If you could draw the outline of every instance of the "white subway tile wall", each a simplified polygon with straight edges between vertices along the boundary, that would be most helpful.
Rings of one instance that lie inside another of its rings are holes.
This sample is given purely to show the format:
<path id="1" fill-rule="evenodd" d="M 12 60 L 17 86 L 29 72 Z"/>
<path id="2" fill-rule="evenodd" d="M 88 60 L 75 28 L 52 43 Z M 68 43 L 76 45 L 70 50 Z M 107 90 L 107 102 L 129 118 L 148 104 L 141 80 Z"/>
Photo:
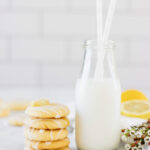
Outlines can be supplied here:
<path id="1" fill-rule="evenodd" d="M 131 47 L 132 51 L 131 52 L 132 62 L 136 63 L 140 63 L 142 65 L 144 63 L 149 65 L 150 63 L 150 55 L 149 57 L 150 51 L 150 41 L 148 40 L 146 40 L 142 41 L 142 40 L 138 42 L 137 41 L 133 42 L 135 41 L 132 42 Z"/>
<path id="2" fill-rule="evenodd" d="M 83 1 L 79 0 L 71 0 L 72 2 L 72 8 L 77 9 L 96 9 L 96 1 L 98 0 L 81 0 Z M 124 9 L 122 10 L 128 9 L 128 5 L 130 4 L 130 0 L 119 0 L 117 3 L 116 9 L 119 10 L 123 11 L 121 10 Z M 107 9 L 109 5 L 110 0 L 109 2 L 109 0 L 105 0 L 103 3 L 104 10 L 105 9 Z"/>
<path id="3" fill-rule="evenodd" d="M 143 36 L 149 36 L 150 34 L 150 17 L 148 16 L 137 16 L 129 14 L 129 15 L 116 16 L 114 19 L 112 30 L 112 34 L 114 34 L 120 36 L 125 36 L 129 38 L 130 38 L 134 36 L 140 37 L 141 38 Z"/>
<path id="4" fill-rule="evenodd" d="M 82 14 L 68 13 L 62 12 L 64 13 L 48 13 L 44 14 L 44 34 L 59 34 L 73 37 L 73 35 L 77 35 L 78 36 L 82 35 L 91 37 L 92 36 L 95 34 L 96 19 L 95 16 L 91 15 Z"/>
<path id="5" fill-rule="evenodd" d="M 79 74 L 82 62 L 84 51 L 82 47 L 84 39 L 94 39 L 96 36 L 96 0 L 0 0 L 0 87 L 45 87 L 73 87 L 75 83 L 76 79 Z M 111 35 L 111 39 L 116 41 L 117 45 L 115 53 L 117 61 L 118 71 L 122 84 L 123 89 L 130 88 L 150 89 L 149 79 L 150 81 L 150 4 L 150 0 L 120 0 L 117 5 L 117 9 L 112 27 Z M 104 0 L 105 11 L 109 0 Z"/>
<path id="6" fill-rule="evenodd" d="M 4 8 L 4 7 L 8 6 L 9 2 L 8 4 L 8 0 L 0 0 L 0 8 Z"/>
<path id="7" fill-rule="evenodd" d="M 72 62 L 76 63 L 84 61 L 83 60 L 84 55 L 84 51 L 83 42 L 85 40 L 81 41 L 83 40 L 79 41 L 70 41 L 70 44 L 68 48 L 69 50 L 68 49 L 69 52 L 67 53 L 71 55 L 67 57 L 70 57 L 68 59 Z"/>
<path id="8" fill-rule="evenodd" d="M 144 2 L 143 2 L 140 0 L 134 0 L 130 1 L 132 2 L 132 9 L 133 7 L 136 11 L 136 9 L 149 10 L 150 8 L 150 1 L 148 0 L 144 0 Z"/>
<path id="9" fill-rule="evenodd" d="M 22 60 L 26 61 L 27 60 L 32 62 L 33 61 L 44 63 L 49 62 L 57 62 L 55 63 L 63 62 L 65 55 L 65 44 L 64 42 L 59 40 L 55 41 L 50 40 L 46 39 L 28 39 L 24 40 L 21 39 L 17 40 L 12 40 L 12 58 L 14 61 L 17 60 Z"/>
<path id="10" fill-rule="evenodd" d="M 37 35 L 40 31 L 40 24 L 39 26 L 40 19 L 39 15 L 35 12 L 23 12 L 7 11 L 0 11 L 0 34 L 4 34 L 4 36 L 7 35 L 11 36 L 16 35 L 22 35 L 29 34 L 27 35 L 33 34 Z"/>
<path id="11" fill-rule="evenodd" d="M 28 87 L 32 86 L 30 87 L 38 86 L 38 82 L 39 78 L 38 73 L 38 67 L 35 65 L 28 65 L 22 64 L 22 65 L 18 63 L 19 64 L 1 64 L 0 67 L 0 85 L 4 87 L 11 87 L 11 88 L 15 86 L 20 87 Z"/>
<path id="12" fill-rule="evenodd" d="M 33 10 L 34 9 L 55 9 L 66 8 L 66 0 L 12 0 L 12 4 L 13 8 L 17 8 L 21 9 L 22 8 L 29 9 L 29 8 Z"/>
<path id="13" fill-rule="evenodd" d="M 8 48 L 7 44 L 8 46 L 7 40 L 3 39 L 0 39 L 0 60 L 4 60 L 3 61 L 7 59 L 7 52 L 8 54 L 7 49 L 8 51 L 7 47 Z"/>
<path id="14" fill-rule="evenodd" d="M 66 87 L 70 87 L 74 86 L 73 84 L 76 80 L 78 76 L 79 72 L 79 67 L 75 65 L 58 65 L 60 66 L 56 65 L 44 65 L 46 66 L 42 67 L 42 77 L 41 81 L 43 85 L 44 86 L 49 87 L 49 86 L 53 87 L 58 86 L 63 88 L 64 86 Z"/>

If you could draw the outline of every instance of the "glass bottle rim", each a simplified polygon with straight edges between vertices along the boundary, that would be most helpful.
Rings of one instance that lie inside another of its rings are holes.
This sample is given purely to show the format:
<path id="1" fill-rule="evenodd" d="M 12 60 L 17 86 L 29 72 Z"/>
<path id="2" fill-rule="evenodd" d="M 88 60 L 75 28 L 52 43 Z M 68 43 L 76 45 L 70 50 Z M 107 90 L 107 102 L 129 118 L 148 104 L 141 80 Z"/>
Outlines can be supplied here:
<path id="1" fill-rule="evenodd" d="M 97 49 L 97 40 L 85 40 L 84 43 L 84 47 L 88 48 L 92 48 Z M 107 49 L 114 49 L 116 46 L 115 42 L 111 40 L 107 40 L 109 41 L 106 41 L 102 44 L 104 44 L 104 48 Z"/>

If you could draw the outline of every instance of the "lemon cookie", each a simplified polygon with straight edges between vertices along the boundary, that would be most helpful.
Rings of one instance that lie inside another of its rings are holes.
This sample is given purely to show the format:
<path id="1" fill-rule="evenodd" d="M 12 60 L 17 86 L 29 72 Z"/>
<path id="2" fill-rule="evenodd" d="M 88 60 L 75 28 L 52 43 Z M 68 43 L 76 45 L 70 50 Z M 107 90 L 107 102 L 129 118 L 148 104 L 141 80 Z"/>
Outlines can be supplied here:
<path id="1" fill-rule="evenodd" d="M 54 130 L 44 130 L 42 129 L 38 130 L 40 129 L 29 128 L 25 128 L 24 133 L 26 138 L 30 140 L 41 141 L 54 141 L 63 139 L 67 137 L 68 135 L 68 131 L 66 129 Z"/>
<path id="2" fill-rule="evenodd" d="M 17 100 L 16 101 L 12 101 L 8 103 L 10 110 L 17 111 L 23 111 L 24 110 L 29 106 L 30 102 L 28 101 L 26 101 L 22 100 L 24 101 L 20 100 L 21 101 Z"/>
<path id="3" fill-rule="evenodd" d="M 66 147 L 62 148 L 56 149 L 55 150 L 70 150 L 70 148 Z M 23 150 L 41 150 L 39 149 L 34 149 L 29 147 L 25 147 L 25 149 Z M 55 149 L 49 149 L 49 150 L 53 150 Z M 44 150 L 44 149 L 43 148 L 43 150 Z M 48 149 L 47 149 L 47 150 L 48 150 Z"/>
<path id="4" fill-rule="evenodd" d="M 25 143 L 27 147 L 30 147 L 36 149 L 56 149 L 64 147 L 68 147 L 70 143 L 69 139 L 67 138 L 65 138 L 65 139 L 57 141 L 49 142 L 39 142 L 35 141 L 25 140 Z"/>
<path id="5" fill-rule="evenodd" d="M 6 117 L 10 114 L 10 110 L 8 106 L 9 105 L 7 105 L 3 103 L 0 105 L 0 117 Z"/>
<path id="6" fill-rule="evenodd" d="M 45 129 L 43 130 L 48 129 L 60 129 L 67 128 L 69 125 L 69 120 L 67 118 L 53 119 L 42 119 L 32 118 L 28 117 L 27 119 L 26 117 L 25 124 L 26 126 L 37 129 Z"/>
<path id="7" fill-rule="evenodd" d="M 31 106 L 36 107 L 40 106 L 49 105 L 50 103 L 48 99 L 39 99 L 41 100 L 33 101 L 31 102 Z"/>
<path id="8" fill-rule="evenodd" d="M 69 114 L 69 110 L 67 106 L 59 104 L 49 103 L 49 102 L 45 100 L 42 100 L 35 102 L 26 109 L 26 114 L 30 116 L 31 117 L 42 118 L 46 119 L 45 118 L 49 119 L 47 118 L 60 118 L 65 117 Z"/>
<path id="9" fill-rule="evenodd" d="M 17 114 L 19 115 L 12 116 L 8 119 L 8 123 L 13 126 L 23 126 L 24 125 L 25 115 L 23 114 Z"/>

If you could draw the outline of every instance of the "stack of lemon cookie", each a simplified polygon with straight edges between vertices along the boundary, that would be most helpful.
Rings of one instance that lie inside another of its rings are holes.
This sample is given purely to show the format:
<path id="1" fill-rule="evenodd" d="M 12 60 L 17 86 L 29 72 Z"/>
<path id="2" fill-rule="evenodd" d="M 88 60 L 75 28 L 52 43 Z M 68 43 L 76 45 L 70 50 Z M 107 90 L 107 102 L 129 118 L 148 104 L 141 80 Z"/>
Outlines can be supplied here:
<path id="1" fill-rule="evenodd" d="M 40 100 L 38 101 L 32 102 L 31 106 L 30 106 L 26 109 L 26 113 L 28 116 L 25 121 L 25 125 L 26 125 L 24 133 L 25 135 L 25 146 L 26 144 L 25 150 L 69 150 L 68 146 L 70 142 L 68 138 L 68 133 L 67 129 L 66 129 L 69 124 L 69 120 L 65 117 L 69 114 L 69 108 L 63 105 L 50 103 L 48 100 Z"/>

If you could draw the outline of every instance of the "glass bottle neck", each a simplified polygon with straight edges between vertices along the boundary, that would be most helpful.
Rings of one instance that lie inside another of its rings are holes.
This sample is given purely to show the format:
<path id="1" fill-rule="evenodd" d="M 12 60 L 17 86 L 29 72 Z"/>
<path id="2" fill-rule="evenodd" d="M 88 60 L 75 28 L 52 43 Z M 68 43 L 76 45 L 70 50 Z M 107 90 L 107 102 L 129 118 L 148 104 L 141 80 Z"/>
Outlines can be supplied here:
<path id="1" fill-rule="evenodd" d="M 93 78 L 100 80 L 104 78 L 116 78 L 116 72 L 114 60 L 113 51 L 115 47 L 115 46 L 114 42 L 110 41 L 106 42 L 104 45 L 102 50 L 100 49 L 98 50 L 97 46 L 96 41 L 89 40 L 84 43 L 85 54 L 83 67 L 82 68 L 81 77 L 82 79 Z"/>
<path id="2" fill-rule="evenodd" d="M 95 40 L 86 40 L 84 43 L 84 49 L 88 50 L 97 51 L 98 51 L 98 45 L 97 41 Z M 106 51 L 114 50 L 115 48 L 115 42 L 113 41 L 108 41 L 104 42 L 101 42 L 102 47 L 101 45 L 99 48 L 100 48 L 99 51 L 103 51 L 102 50 L 101 48 L 102 48 Z"/>

